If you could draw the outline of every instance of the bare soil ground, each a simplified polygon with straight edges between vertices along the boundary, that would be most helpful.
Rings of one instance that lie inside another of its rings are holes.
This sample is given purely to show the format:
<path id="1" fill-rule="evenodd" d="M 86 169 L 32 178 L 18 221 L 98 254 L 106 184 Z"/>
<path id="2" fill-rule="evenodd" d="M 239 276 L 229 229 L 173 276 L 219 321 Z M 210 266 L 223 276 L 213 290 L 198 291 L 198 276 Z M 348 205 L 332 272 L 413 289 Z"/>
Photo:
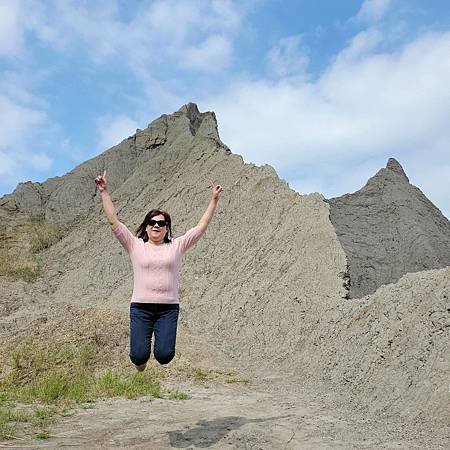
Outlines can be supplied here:
<path id="1" fill-rule="evenodd" d="M 435 430 L 432 439 L 429 428 L 421 430 L 416 426 L 410 428 L 403 423 L 386 423 L 367 420 L 362 416 L 358 417 L 338 407 L 332 408 L 325 392 L 322 398 L 312 398 L 311 394 L 286 380 L 276 376 L 259 379 L 249 373 L 240 375 L 249 379 L 248 383 L 225 383 L 221 380 L 211 380 L 200 382 L 187 381 L 183 383 L 171 381 L 164 384 L 168 387 L 175 387 L 189 394 L 189 400 L 170 400 L 142 398 L 136 400 L 112 399 L 98 402 L 88 407 L 73 410 L 49 429 L 49 438 L 44 441 L 33 438 L 2 442 L 0 446 L 10 448 L 63 448 L 67 447 L 84 449 L 105 448 L 164 449 L 178 448 L 249 449 L 357 449 L 370 448 L 433 449 L 448 448 L 448 429 Z"/>

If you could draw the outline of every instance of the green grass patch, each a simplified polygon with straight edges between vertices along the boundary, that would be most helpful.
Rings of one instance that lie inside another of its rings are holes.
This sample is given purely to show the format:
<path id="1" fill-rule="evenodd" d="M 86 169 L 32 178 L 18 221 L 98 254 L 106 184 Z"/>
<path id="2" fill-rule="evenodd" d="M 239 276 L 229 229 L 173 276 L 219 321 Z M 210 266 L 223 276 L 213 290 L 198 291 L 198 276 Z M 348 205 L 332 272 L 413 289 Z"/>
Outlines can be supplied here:
<path id="1" fill-rule="evenodd" d="M 49 438 L 50 437 L 49 433 L 45 431 L 41 431 L 41 432 L 36 433 L 36 439 L 44 440 Z"/>
<path id="2" fill-rule="evenodd" d="M 11 370 L 0 378 L 0 438 L 7 438 L 13 436 L 15 426 L 20 422 L 28 421 L 43 435 L 47 435 L 47 428 L 56 418 L 75 406 L 82 406 L 103 398 L 124 397 L 130 399 L 146 396 L 153 398 L 188 399 L 187 395 L 180 391 L 163 389 L 160 382 L 165 376 L 166 372 L 160 368 L 149 365 L 144 372 L 137 372 L 133 367 L 100 370 L 96 369 L 95 350 L 90 344 L 81 345 L 49 343 L 37 343 L 31 340 L 23 344 L 13 352 Z M 27 405 L 31 412 L 20 417 L 18 412 L 14 409 L 18 404 Z"/>
<path id="3" fill-rule="evenodd" d="M 172 400 L 186 400 L 190 398 L 191 397 L 187 394 L 177 389 L 173 390 L 167 390 L 164 396 L 164 398 Z"/>
<path id="4" fill-rule="evenodd" d="M 187 370 L 188 375 L 196 381 L 204 381 L 209 380 L 215 378 L 217 372 L 212 369 L 205 369 L 198 367 L 189 367 Z"/>
<path id="5" fill-rule="evenodd" d="M 34 418 L 33 414 L 28 411 L 24 410 L 16 410 L 13 404 L 4 401 L 0 403 L 0 438 L 4 439 L 13 438 L 15 433 L 15 428 L 18 424 L 23 423 L 33 423 Z"/>
<path id="6" fill-rule="evenodd" d="M 13 436 L 14 432 L 14 427 L 12 426 L 12 422 L 15 422 L 11 409 L 0 405 L 0 438 L 4 439 Z"/>

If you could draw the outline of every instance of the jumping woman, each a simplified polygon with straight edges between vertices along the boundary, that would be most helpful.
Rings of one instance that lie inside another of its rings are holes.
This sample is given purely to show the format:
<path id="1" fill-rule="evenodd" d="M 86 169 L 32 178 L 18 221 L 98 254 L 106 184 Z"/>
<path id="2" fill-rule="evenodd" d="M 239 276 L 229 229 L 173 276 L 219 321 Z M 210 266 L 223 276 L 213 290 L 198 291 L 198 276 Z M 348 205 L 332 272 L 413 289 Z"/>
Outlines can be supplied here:
<path id="1" fill-rule="evenodd" d="M 156 209 L 149 210 L 134 236 L 125 225 L 118 220 L 116 212 L 106 187 L 106 169 L 103 174 L 94 179 L 102 196 L 104 211 L 115 235 L 130 257 L 132 263 L 134 279 L 132 296 L 130 306 L 130 358 L 137 370 L 143 371 L 150 356 L 152 336 L 154 333 L 154 357 L 161 364 L 167 364 L 172 360 L 175 354 L 176 334 L 179 309 L 178 281 L 183 254 L 201 238 L 211 221 L 219 199 L 219 195 L 223 190 L 221 186 L 211 182 L 211 200 L 204 214 L 196 226 L 190 229 L 183 236 L 172 238 L 171 219 L 167 212 Z"/>

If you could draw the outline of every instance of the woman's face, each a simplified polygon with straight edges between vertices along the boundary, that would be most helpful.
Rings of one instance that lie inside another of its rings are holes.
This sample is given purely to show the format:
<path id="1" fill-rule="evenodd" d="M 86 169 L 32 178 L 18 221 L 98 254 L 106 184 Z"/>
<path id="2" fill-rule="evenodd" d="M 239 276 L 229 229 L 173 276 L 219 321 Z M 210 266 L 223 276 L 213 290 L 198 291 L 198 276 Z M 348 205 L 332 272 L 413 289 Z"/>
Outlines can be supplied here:
<path id="1" fill-rule="evenodd" d="M 151 218 L 151 223 L 146 226 L 146 231 L 150 241 L 155 244 L 160 244 L 164 242 L 164 238 L 167 232 L 167 226 L 164 215 L 158 215 Z M 161 223 L 164 222 L 164 225 Z"/>

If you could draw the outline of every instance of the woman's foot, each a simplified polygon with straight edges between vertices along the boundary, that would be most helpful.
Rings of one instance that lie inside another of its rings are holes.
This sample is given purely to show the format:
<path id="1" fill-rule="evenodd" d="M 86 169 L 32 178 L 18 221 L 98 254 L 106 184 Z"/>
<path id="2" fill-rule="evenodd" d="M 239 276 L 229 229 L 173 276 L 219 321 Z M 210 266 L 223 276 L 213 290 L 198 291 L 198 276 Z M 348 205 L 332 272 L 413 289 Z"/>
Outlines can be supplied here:
<path id="1" fill-rule="evenodd" d="M 147 364 L 145 363 L 141 365 L 135 365 L 136 369 L 141 372 L 145 370 Z"/>

